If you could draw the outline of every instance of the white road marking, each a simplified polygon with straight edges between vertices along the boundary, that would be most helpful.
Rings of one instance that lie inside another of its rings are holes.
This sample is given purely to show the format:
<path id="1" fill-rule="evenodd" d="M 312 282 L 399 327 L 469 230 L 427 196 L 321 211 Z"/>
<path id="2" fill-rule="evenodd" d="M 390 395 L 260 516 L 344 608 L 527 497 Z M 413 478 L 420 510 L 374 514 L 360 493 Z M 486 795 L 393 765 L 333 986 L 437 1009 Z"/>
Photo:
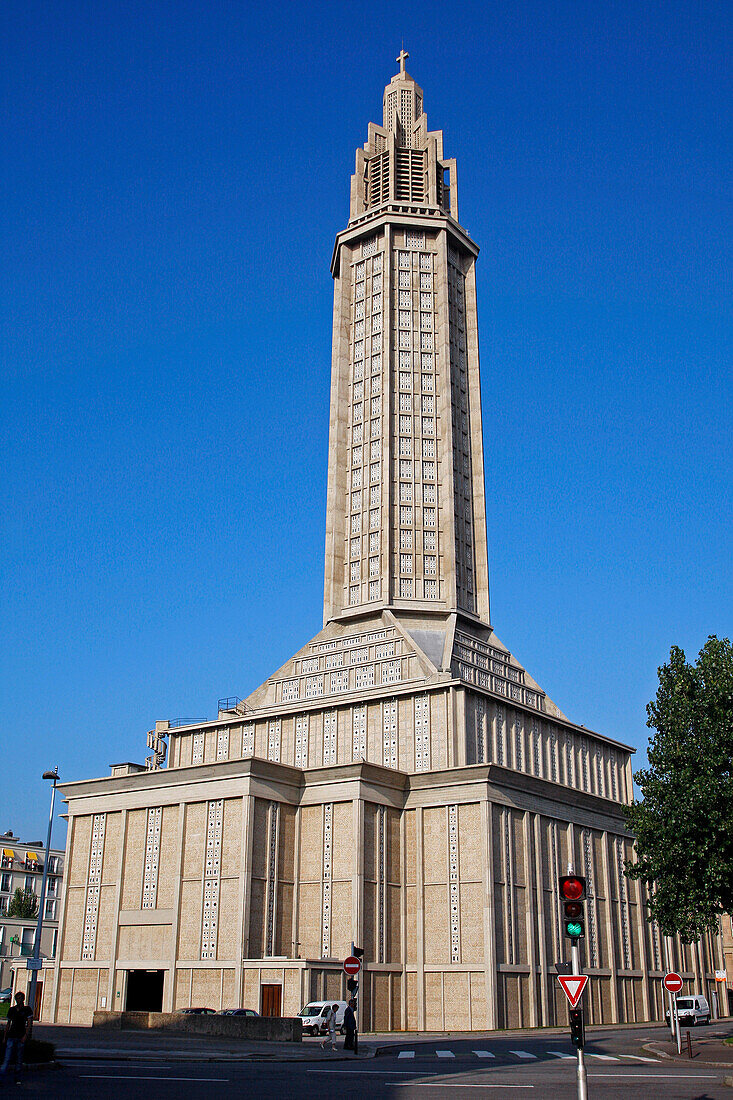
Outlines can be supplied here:
<path id="1" fill-rule="evenodd" d="M 702 1079 L 717 1080 L 716 1075 L 708 1075 L 686 1074 L 682 1073 L 674 1074 L 656 1074 L 644 1073 L 636 1074 L 632 1073 L 616 1074 L 591 1073 L 587 1076 L 596 1078 L 615 1079 L 623 1080 L 631 1078 L 654 1079 L 670 1079 L 674 1080 L 687 1079 Z"/>
<path id="2" fill-rule="evenodd" d="M 551 1055 L 560 1059 L 569 1059 L 574 1060 L 575 1056 L 571 1054 L 556 1051 L 548 1050 L 547 1054 Z"/>
<path id="3" fill-rule="evenodd" d="M 657 1059 L 650 1058 L 637 1055 L 629 1055 L 621 1054 L 618 1058 L 625 1058 L 634 1059 L 641 1062 L 659 1065 L 659 1060 Z"/>
<path id="4" fill-rule="evenodd" d="M 387 1083 L 394 1087 L 408 1087 L 412 1088 L 429 1087 L 437 1087 L 449 1090 L 460 1089 L 481 1089 L 486 1092 L 489 1089 L 532 1089 L 536 1086 L 532 1084 L 503 1084 L 499 1083 L 483 1084 L 458 1084 L 453 1081 L 445 1081 L 441 1082 L 414 1082 L 410 1083 L 396 1082 Z"/>
<path id="5" fill-rule="evenodd" d="M 495 1058 L 495 1056 L 492 1052 L 485 1050 L 474 1050 L 473 1052 L 477 1057 L 482 1058 Z"/>
<path id="6" fill-rule="evenodd" d="M 450 1050 L 436 1049 L 436 1053 L 437 1057 L 442 1058 L 455 1058 L 454 1052 Z"/>
<path id="7" fill-rule="evenodd" d="M 102 1079 L 125 1080 L 139 1080 L 144 1081 L 148 1080 L 171 1081 L 212 1082 L 226 1083 L 230 1079 L 218 1078 L 188 1077 L 156 1076 L 122 1075 L 117 1074 L 113 1075 L 92 1075 L 87 1074 L 78 1076 L 83 1079 Z"/>
<path id="8" fill-rule="evenodd" d="M 536 1060 L 538 1056 L 529 1052 L 518 1050 L 510 1050 L 509 1053 L 511 1053 L 522 1059 L 531 1060 L 529 1059 Z"/>
<path id="9" fill-rule="evenodd" d="M 407 1059 L 415 1057 L 415 1051 L 401 1051 L 397 1054 L 399 1059 L 405 1058 Z"/>
<path id="10" fill-rule="evenodd" d="M 586 1056 L 606 1061 L 618 1061 L 619 1057 L 593 1053 L 590 1053 Z"/>

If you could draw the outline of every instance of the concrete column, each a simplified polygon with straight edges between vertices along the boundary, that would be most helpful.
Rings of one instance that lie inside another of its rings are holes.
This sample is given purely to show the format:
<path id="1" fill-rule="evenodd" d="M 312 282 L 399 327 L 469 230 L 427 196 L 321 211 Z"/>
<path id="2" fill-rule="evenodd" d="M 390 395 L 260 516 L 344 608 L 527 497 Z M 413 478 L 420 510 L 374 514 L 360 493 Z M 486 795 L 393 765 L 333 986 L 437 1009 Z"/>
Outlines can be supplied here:
<path id="1" fill-rule="evenodd" d="M 241 958 L 246 959 L 250 957 L 249 952 L 251 886 L 252 866 L 252 852 L 254 829 L 254 821 L 255 799 L 248 787 L 243 808 L 243 817 L 246 823 L 244 830 L 245 839 L 242 854 L 242 867 L 241 876 L 244 882 L 242 920 L 242 932 L 243 936 Z M 300 823 L 298 819 L 298 832 Z"/>
<path id="2" fill-rule="evenodd" d="M 173 916 L 171 928 L 170 951 L 170 967 L 171 979 L 168 989 L 164 990 L 163 1010 L 170 1013 L 173 1009 L 175 992 L 176 972 L 176 963 L 178 952 L 178 938 L 181 910 L 181 889 L 184 853 L 186 804 L 180 803 L 177 841 L 178 867 L 174 888 L 173 909 Z"/>
<path id="3" fill-rule="evenodd" d="M 541 1016 L 538 1007 L 537 985 L 538 965 L 538 938 L 534 915 L 539 913 L 539 896 L 534 906 L 532 894 L 534 882 L 536 896 L 540 892 L 537 888 L 538 879 L 537 877 L 536 850 L 534 862 L 530 857 L 534 832 L 532 819 L 533 815 L 528 810 L 523 813 L 523 839 L 525 854 L 526 882 L 525 887 L 526 893 L 525 922 L 528 947 L 528 959 L 530 970 L 530 1027 L 536 1027 L 540 1025 Z"/>
<path id="4" fill-rule="evenodd" d="M 418 1017 L 417 1026 L 418 1031 L 425 1031 L 425 983 L 424 972 L 425 962 L 424 939 L 424 872 L 423 811 L 422 807 L 417 807 L 415 811 L 416 819 L 416 903 L 417 907 L 416 920 L 416 979 L 417 1013 Z"/>
<path id="5" fill-rule="evenodd" d="M 482 846 L 482 866 L 484 899 L 483 912 L 484 948 L 484 972 L 487 1007 L 487 1018 L 488 1028 L 493 1031 L 498 1025 L 497 998 L 496 937 L 495 927 L 496 919 L 494 903 L 493 817 L 491 804 L 487 797 L 481 804 L 483 845 Z"/>
<path id="6" fill-rule="evenodd" d="M 545 914 L 545 898 L 541 852 L 541 817 L 536 813 L 533 817 L 533 831 L 535 850 L 535 866 L 537 913 L 540 996 L 538 1026 L 548 1026 L 550 1022 L 548 998 L 548 983 L 552 980 L 549 969 L 550 963 L 548 959 Z M 533 985 L 536 989 L 536 978 L 533 974 Z"/>
<path id="7" fill-rule="evenodd" d="M 604 887 L 607 901 L 606 914 L 606 938 L 610 971 L 611 1003 L 612 1018 L 610 1022 L 615 1023 L 619 1022 L 619 1007 L 618 970 L 616 958 L 616 950 L 617 938 L 614 933 L 613 918 L 613 912 L 618 911 L 618 898 L 616 905 L 612 905 L 612 880 L 609 863 L 608 852 L 609 844 L 613 844 L 613 840 L 604 830 L 602 843 Z"/>
<path id="8" fill-rule="evenodd" d="M 114 901 L 114 910 L 115 914 L 113 938 L 111 948 L 111 956 L 109 962 L 108 980 L 106 993 L 108 1010 L 113 1010 L 115 964 L 118 955 L 119 935 L 119 919 L 127 833 L 128 811 L 124 808 L 121 812 L 120 846 L 116 874 Z M 175 970 L 170 970 L 169 975 L 168 986 L 172 988 Z M 167 991 L 164 986 L 164 1002 L 167 998 Z M 98 1008 L 99 989 L 98 989 L 96 1007 Z"/>

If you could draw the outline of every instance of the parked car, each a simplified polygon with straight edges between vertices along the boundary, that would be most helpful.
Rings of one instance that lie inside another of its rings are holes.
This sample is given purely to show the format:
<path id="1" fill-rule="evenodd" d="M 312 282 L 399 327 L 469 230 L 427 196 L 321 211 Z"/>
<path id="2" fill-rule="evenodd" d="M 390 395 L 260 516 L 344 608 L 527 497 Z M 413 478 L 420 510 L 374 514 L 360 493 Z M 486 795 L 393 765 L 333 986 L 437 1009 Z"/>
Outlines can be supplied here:
<path id="1" fill-rule="evenodd" d="M 680 1025 L 689 1025 L 706 1024 L 710 1023 L 710 1008 L 706 998 L 700 994 L 692 996 L 676 996 L 676 1007 Z M 665 1017 L 666 1021 L 669 1026 L 669 1009 L 666 1010 Z"/>
<path id="2" fill-rule="evenodd" d="M 258 1017 L 261 1015 L 254 1010 L 249 1008 L 234 1008 L 232 1009 L 223 1009 L 219 1014 L 230 1016 L 237 1016 Z"/>
<path id="3" fill-rule="evenodd" d="M 343 1035 L 343 1023 L 345 1010 L 347 1006 L 347 1001 L 322 1001 L 310 1002 L 298 1013 L 302 1020 L 302 1029 L 304 1034 L 318 1035 L 327 1033 L 327 1027 L 326 1018 L 329 1007 L 333 1006 L 336 1011 L 336 1026 Z"/>
<path id="4" fill-rule="evenodd" d="M 211 1015 L 216 1014 L 215 1009 L 204 1007 L 185 1007 L 176 1010 L 178 1014 L 195 1015 Z"/>

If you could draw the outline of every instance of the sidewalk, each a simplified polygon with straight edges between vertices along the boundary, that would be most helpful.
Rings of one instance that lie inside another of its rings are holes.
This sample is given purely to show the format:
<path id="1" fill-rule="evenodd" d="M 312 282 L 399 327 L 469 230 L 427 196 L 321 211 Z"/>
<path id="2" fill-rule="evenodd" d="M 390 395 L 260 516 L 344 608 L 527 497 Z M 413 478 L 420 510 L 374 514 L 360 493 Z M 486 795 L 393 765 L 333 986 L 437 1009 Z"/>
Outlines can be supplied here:
<path id="1" fill-rule="evenodd" d="M 676 1042 L 670 1038 L 650 1042 L 644 1045 L 643 1049 L 664 1059 L 686 1064 L 714 1066 L 733 1069 L 733 1045 L 728 1045 L 723 1042 L 723 1038 L 732 1036 L 730 1028 L 716 1036 L 697 1038 L 694 1029 L 690 1029 L 690 1035 L 692 1051 L 692 1060 L 689 1059 L 687 1044 L 687 1029 L 683 1028 L 681 1034 L 681 1054 L 677 1053 Z"/>
<path id="2" fill-rule="evenodd" d="M 33 1028 L 34 1038 L 55 1043 L 57 1060 L 117 1060 L 158 1061 L 162 1060 L 200 1062 L 257 1060 L 298 1062 L 355 1060 L 353 1053 L 343 1050 L 343 1039 L 337 1039 L 338 1047 L 336 1052 L 321 1050 L 320 1040 L 306 1041 L 301 1043 L 241 1041 L 197 1036 L 164 1034 L 146 1031 L 116 1031 L 112 1033 L 99 1029 L 63 1025 L 37 1024 Z M 374 1057 L 371 1046 L 360 1041 L 358 1060 Z"/>

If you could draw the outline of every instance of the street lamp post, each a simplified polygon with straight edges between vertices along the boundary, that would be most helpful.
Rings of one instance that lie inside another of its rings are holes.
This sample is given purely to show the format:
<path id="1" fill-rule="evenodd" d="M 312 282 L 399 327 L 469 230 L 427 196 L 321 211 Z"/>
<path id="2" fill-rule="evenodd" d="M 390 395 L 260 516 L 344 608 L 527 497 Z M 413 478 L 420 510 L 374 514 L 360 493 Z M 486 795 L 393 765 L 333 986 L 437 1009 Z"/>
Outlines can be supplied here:
<path id="1" fill-rule="evenodd" d="M 48 871 L 56 787 L 59 776 L 57 766 L 53 772 L 49 771 L 44 772 L 42 778 L 46 780 L 52 780 L 52 790 L 42 882 L 35 938 L 27 1003 L 31 1010 L 35 1012 L 35 1005 L 38 971 L 41 965 L 40 954 Z"/>

